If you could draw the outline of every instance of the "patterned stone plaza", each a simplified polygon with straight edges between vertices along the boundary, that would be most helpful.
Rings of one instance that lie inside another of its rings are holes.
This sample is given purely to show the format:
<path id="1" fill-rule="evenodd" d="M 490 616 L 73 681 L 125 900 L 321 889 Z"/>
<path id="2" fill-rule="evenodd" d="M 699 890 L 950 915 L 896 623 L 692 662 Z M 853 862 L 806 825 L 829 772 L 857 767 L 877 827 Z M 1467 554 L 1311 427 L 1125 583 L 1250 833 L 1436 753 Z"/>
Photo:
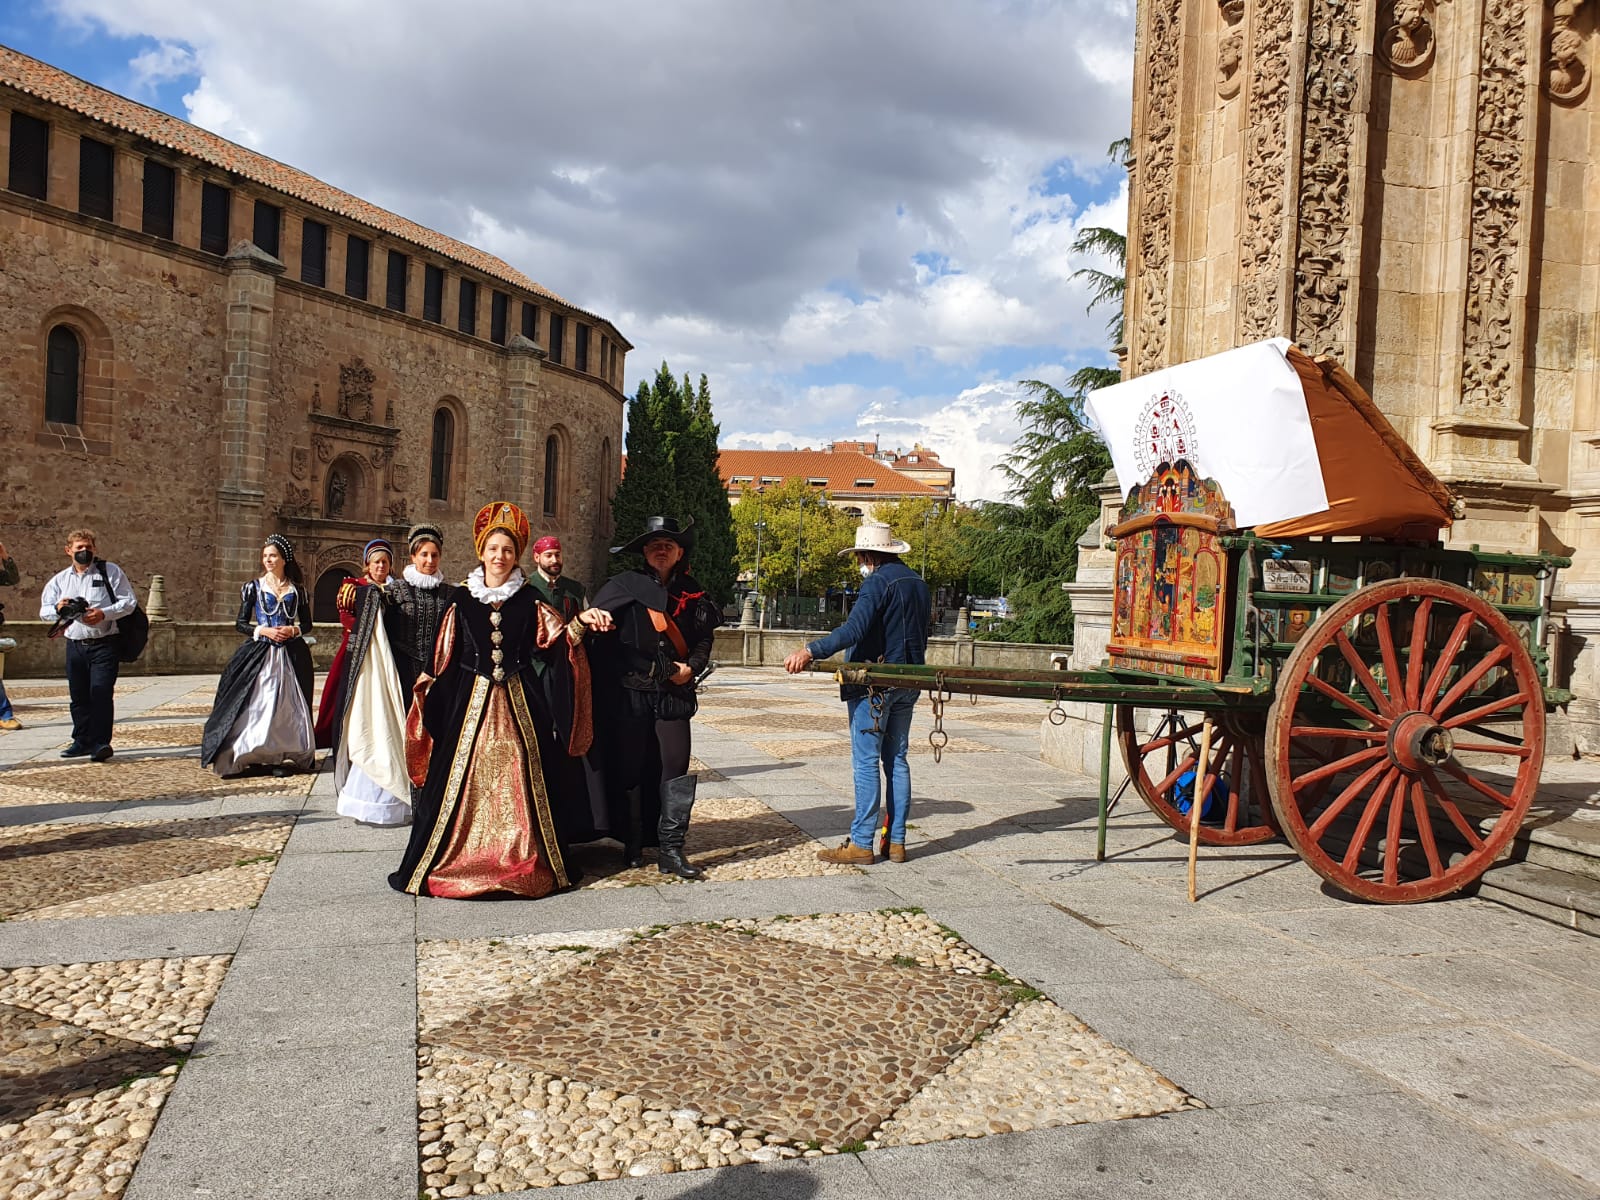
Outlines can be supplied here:
<path id="1" fill-rule="evenodd" d="M 930 713 L 918 707 L 909 863 L 855 868 L 818 863 L 815 850 L 845 833 L 850 787 L 843 709 L 826 679 L 724 669 L 704 696 L 694 735 L 701 795 L 688 846 L 705 882 L 622 868 L 608 842 L 577 850 L 586 878 L 574 892 L 534 903 L 414 901 L 385 886 L 406 836 L 337 819 L 329 776 L 221 781 L 198 768 L 197 743 L 213 680 L 128 679 L 119 690 L 118 756 L 104 765 L 59 762 L 67 722 L 58 683 L 10 683 L 24 730 L 0 737 L 0 1193 L 18 1200 L 196 1197 L 525 1195 L 555 1185 L 602 1197 L 668 1196 L 1323 1195 L 1600 1195 L 1600 943 L 1473 898 L 1409 909 L 1377 909 L 1337 900 L 1281 844 L 1203 854 L 1199 904 L 1183 901 L 1183 845 L 1126 801 L 1113 818 L 1107 861 L 1093 859 L 1094 783 L 1038 761 L 1040 705 L 1013 700 L 950 704 L 943 761 L 927 753 Z"/>

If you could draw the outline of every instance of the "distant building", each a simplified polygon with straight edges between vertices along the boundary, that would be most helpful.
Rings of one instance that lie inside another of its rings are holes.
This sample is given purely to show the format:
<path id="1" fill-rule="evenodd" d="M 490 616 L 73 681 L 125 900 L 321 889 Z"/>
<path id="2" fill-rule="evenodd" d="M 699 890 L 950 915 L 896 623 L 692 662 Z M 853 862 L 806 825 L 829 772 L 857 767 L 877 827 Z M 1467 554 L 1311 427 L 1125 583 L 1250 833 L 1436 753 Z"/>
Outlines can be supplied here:
<path id="1" fill-rule="evenodd" d="M 719 467 L 731 503 L 739 503 L 745 494 L 780 485 L 790 478 L 801 477 L 811 486 L 828 494 L 830 504 L 852 516 L 870 516 L 876 504 L 911 499 L 925 499 L 947 504 L 953 500 L 954 470 L 940 463 L 936 454 L 919 445 L 909 453 L 879 451 L 877 441 L 837 441 L 820 450 L 719 450 Z"/>
<path id="2" fill-rule="evenodd" d="M 362 545 L 373 536 L 400 537 L 418 519 L 443 527 L 448 573 L 459 579 L 471 565 L 471 522 L 477 506 L 500 497 L 524 506 L 537 531 L 565 539 L 569 572 L 593 580 L 603 569 L 622 434 L 626 340 L 605 317 L 584 311 L 499 259 L 169 115 L 90 85 L 42 62 L 0 46 L 0 440 L 5 446 L 0 525 L 24 576 L 15 611 L 24 611 L 60 563 L 65 531 L 87 523 L 141 589 L 151 573 L 164 575 L 170 608 L 179 619 L 232 618 L 242 581 L 259 574 L 261 541 L 274 530 L 290 535 L 324 620 L 343 575 L 359 573 Z"/>

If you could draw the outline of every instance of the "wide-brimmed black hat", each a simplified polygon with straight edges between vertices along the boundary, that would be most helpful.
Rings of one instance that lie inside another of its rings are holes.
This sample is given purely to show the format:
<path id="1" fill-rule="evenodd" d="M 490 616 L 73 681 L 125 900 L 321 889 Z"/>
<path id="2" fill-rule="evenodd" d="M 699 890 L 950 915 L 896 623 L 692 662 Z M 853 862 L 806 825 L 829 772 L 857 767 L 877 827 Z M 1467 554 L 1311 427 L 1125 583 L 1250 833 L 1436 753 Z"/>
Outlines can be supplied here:
<path id="1" fill-rule="evenodd" d="M 686 551 L 692 548 L 693 542 L 692 528 L 694 523 L 692 518 L 681 524 L 675 517 L 661 516 L 652 516 L 647 518 L 644 531 L 624 545 L 611 547 L 611 553 L 615 554 L 641 551 L 646 543 L 653 539 L 661 537 L 670 538 Z"/>

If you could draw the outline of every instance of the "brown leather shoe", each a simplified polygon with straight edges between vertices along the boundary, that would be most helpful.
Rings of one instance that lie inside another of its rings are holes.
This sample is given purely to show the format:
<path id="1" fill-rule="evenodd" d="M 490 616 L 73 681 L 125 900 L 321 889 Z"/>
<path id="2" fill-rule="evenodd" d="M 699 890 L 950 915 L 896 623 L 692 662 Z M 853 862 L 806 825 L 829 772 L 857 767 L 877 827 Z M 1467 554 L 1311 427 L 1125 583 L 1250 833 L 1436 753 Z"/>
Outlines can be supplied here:
<path id="1" fill-rule="evenodd" d="M 907 861 L 906 849 L 903 843 L 890 843 L 888 854 L 889 861 L 896 863 L 903 863 Z"/>
<path id="2" fill-rule="evenodd" d="M 872 849 L 858 846 L 847 839 L 838 848 L 826 849 L 818 852 L 817 856 L 820 861 L 839 864 L 871 864 L 876 860 Z"/>

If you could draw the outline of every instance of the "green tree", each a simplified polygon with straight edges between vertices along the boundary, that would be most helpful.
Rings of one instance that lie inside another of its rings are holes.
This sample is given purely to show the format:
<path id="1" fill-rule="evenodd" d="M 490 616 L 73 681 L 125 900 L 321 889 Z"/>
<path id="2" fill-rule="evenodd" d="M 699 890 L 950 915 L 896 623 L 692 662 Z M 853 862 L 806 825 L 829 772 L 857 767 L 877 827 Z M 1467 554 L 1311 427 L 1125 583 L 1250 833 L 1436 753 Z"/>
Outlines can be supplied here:
<path id="1" fill-rule="evenodd" d="M 680 514 L 695 520 L 692 565 L 696 577 L 722 605 L 732 602 L 738 569 L 731 509 L 718 464 L 718 443 L 720 428 L 713 415 L 708 378 L 703 374 L 687 410 L 687 428 L 674 439 L 673 464 L 676 477 Z"/>
<path id="2" fill-rule="evenodd" d="M 964 591 L 972 564 L 972 546 L 964 533 L 978 521 L 977 510 L 928 498 L 910 498 L 874 505 L 873 518 L 889 525 L 899 539 L 912 547 L 903 557 L 907 565 L 922 574 L 931 587 L 946 587 Z"/>
<path id="3" fill-rule="evenodd" d="M 802 477 L 791 477 L 781 484 L 747 489 L 732 513 L 739 569 L 753 580 L 753 589 L 762 595 L 785 595 L 795 588 L 797 549 L 799 553 L 801 593 L 813 595 L 828 588 L 850 585 L 854 577 L 854 563 L 839 552 L 853 544 L 856 521 L 826 503 L 826 493 L 811 488 Z M 764 526 L 760 533 L 760 577 L 756 580 L 757 522 Z"/>
<path id="4" fill-rule="evenodd" d="M 641 530 L 650 515 L 669 515 L 695 522 L 692 566 L 698 579 L 720 603 L 731 601 L 735 576 L 734 545 L 728 500 L 718 467 L 717 442 L 720 430 L 713 414 L 709 381 L 703 374 L 697 390 L 686 375 L 680 382 L 664 360 L 652 381 L 642 381 L 627 410 L 627 471 L 611 501 L 618 534 L 629 539 Z M 613 559 L 612 573 L 633 564 Z"/>

